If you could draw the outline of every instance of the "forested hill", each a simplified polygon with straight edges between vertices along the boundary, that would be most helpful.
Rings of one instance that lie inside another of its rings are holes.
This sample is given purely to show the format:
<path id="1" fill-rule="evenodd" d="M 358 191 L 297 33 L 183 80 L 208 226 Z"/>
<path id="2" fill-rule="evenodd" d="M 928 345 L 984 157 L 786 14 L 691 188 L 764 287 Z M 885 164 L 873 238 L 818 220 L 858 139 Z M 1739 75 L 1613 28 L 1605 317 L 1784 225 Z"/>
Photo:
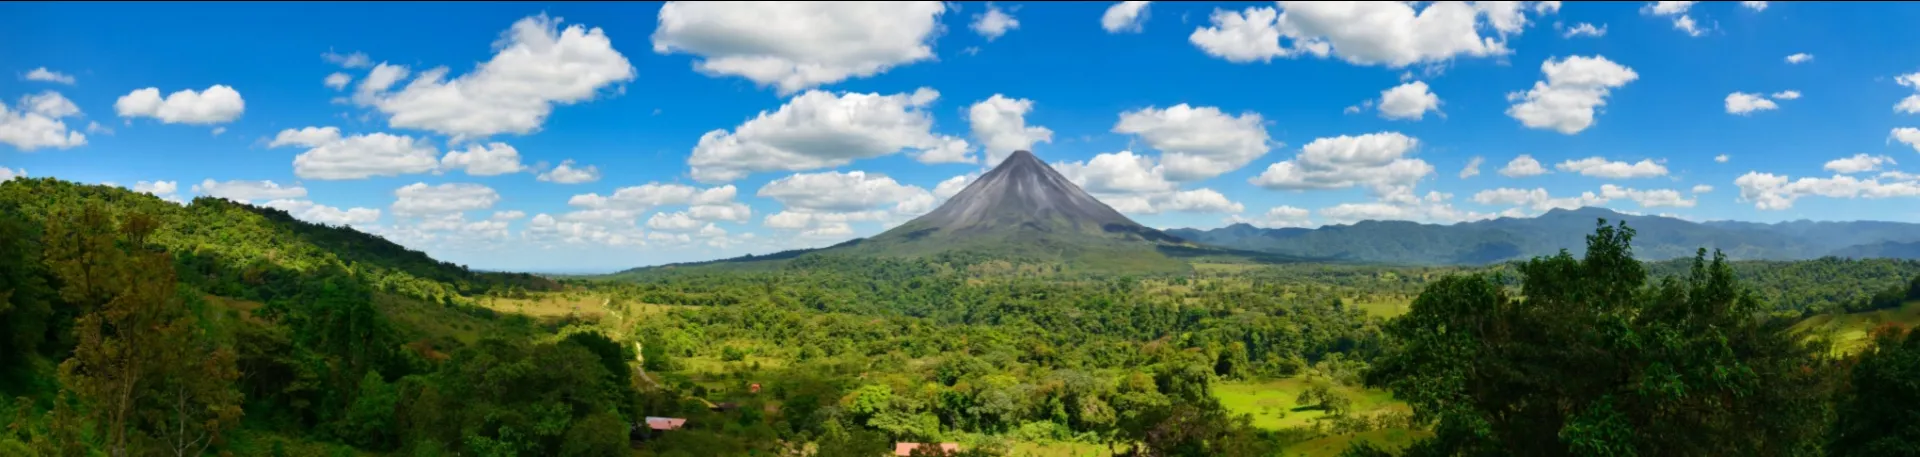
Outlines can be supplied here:
<path id="1" fill-rule="evenodd" d="M 1838 222 L 1797 221 L 1773 224 L 1742 222 L 1692 222 L 1671 217 L 1630 215 L 1592 207 L 1573 210 L 1556 209 L 1534 218 L 1505 218 L 1448 225 L 1421 224 L 1403 221 L 1365 221 L 1349 225 L 1330 225 L 1315 229 L 1291 228 L 1263 229 L 1241 224 L 1208 230 L 1174 229 L 1166 233 L 1197 242 L 1225 247 L 1305 257 L 1334 258 L 1370 262 L 1431 265 L 1477 265 L 1551 255 L 1562 249 L 1578 251 L 1597 218 L 1627 222 L 1639 232 L 1634 245 L 1635 255 L 1643 259 L 1662 260 L 1692 256 L 1697 248 L 1722 249 L 1731 259 L 1758 260 L 1799 260 L 1833 255 L 1858 258 L 1877 257 L 1914 258 L 1916 243 L 1920 243 L 1920 224 L 1868 221 Z"/>
<path id="2" fill-rule="evenodd" d="M 0 217 L 15 219 L 34 231 L 43 226 L 48 213 L 56 209 L 75 210 L 87 204 L 103 204 L 114 214 L 140 212 L 157 217 L 161 224 L 152 240 L 174 256 L 183 281 L 197 284 L 213 294 L 237 298 L 258 298 L 257 286 L 288 283 L 300 276 L 321 276 L 330 271 L 346 272 L 369 286 L 397 294 L 436 301 L 459 293 L 476 294 L 496 290 L 550 290 L 559 285 L 543 277 L 516 273 L 477 273 L 459 265 L 438 261 L 422 253 L 348 227 L 335 227 L 299 221 L 284 211 L 208 197 L 200 197 L 183 206 L 147 194 L 113 186 L 79 184 L 51 178 L 9 180 L 0 186 Z"/>

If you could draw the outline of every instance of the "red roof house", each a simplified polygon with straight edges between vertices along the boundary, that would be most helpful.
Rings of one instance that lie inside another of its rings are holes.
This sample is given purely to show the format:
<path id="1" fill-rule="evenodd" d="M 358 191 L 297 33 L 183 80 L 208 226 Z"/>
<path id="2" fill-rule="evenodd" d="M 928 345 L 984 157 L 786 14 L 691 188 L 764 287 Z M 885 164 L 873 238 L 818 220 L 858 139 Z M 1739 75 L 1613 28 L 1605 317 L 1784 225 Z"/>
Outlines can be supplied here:
<path id="1" fill-rule="evenodd" d="M 655 430 L 676 430 L 682 427 L 687 420 L 683 418 L 646 417 L 645 421 L 650 429 Z"/>
<path id="2" fill-rule="evenodd" d="M 912 452 L 922 446 L 922 443 L 900 442 L 896 444 L 893 456 L 910 456 Z M 938 446 L 944 453 L 951 454 L 957 452 L 959 448 L 957 443 L 939 443 Z"/>

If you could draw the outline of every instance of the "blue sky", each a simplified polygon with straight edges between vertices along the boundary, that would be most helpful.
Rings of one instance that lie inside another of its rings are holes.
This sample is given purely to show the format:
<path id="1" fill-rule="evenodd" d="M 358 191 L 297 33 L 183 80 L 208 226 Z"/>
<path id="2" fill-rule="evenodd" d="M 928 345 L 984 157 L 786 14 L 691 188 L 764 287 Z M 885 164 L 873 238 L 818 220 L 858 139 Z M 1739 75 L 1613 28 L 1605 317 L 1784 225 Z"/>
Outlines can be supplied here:
<path id="1" fill-rule="evenodd" d="M 616 4 L 598 3 L 137 3 L 90 5 L 31 2 L 0 5 L 0 173 L 122 185 L 180 200 L 211 194 L 285 209 L 306 220 L 355 226 L 454 262 L 495 270 L 592 271 L 818 246 L 873 234 L 925 212 L 1010 150 L 1027 147 L 1111 205 L 1155 227 L 1313 226 L 1382 218 L 1444 223 L 1586 205 L 1695 219 L 1920 221 L 1920 129 L 1920 73 L 1920 57 L 1901 44 L 1920 42 L 1919 8 L 1897 4 L 1765 3 L 1179 3 Z M 1534 174 L 1514 164 L 1522 154 L 1538 164 Z"/>

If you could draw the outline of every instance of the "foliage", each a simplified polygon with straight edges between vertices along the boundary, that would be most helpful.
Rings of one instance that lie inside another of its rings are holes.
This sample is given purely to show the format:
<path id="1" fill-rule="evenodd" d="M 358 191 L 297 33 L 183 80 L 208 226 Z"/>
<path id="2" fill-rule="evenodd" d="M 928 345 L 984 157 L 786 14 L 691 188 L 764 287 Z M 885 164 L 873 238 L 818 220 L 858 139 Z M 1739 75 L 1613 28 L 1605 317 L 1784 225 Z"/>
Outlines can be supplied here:
<path id="1" fill-rule="evenodd" d="M 1755 317 L 1759 306 L 1751 296 L 1741 293 L 1722 255 L 1707 263 L 1703 249 L 1686 278 L 1649 283 L 1644 265 L 1630 256 L 1632 228 L 1602 226 L 1590 236 L 1584 260 L 1565 254 L 1531 260 L 1521 267 L 1523 300 L 1517 300 L 1485 276 L 1456 276 L 1435 283 L 1415 301 L 1412 312 L 1388 325 L 1397 347 L 1376 362 L 1368 383 L 1387 386 L 1414 405 L 1418 418 L 1436 421 L 1437 436 L 1408 451 L 1413 455 L 1534 455 L 1555 454 L 1666 455 L 1793 455 L 1813 452 L 1825 417 L 1822 350 L 1784 332 L 1786 322 Z"/>
<path id="2" fill-rule="evenodd" d="M 1631 258 L 1633 231 L 1608 227 L 1596 232 L 1584 261 L 1567 254 L 1475 268 L 1320 264 L 1201 264 L 1187 270 L 1118 269 L 1090 272 L 1058 259 L 955 250 L 910 259 L 815 251 L 738 264 L 655 268 L 561 283 L 531 276 L 472 272 L 351 229 L 302 223 L 279 211 L 205 197 L 183 207 L 117 188 L 18 178 L 0 186 L 0 391 L 20 400 L 0 409 L 12 418 L 0 455 L 23 448 L 39 455 L 153 454 L 629 455 L 629 434 L 644 415 L 685 418 L 685 427 L 661 434 L 640 430 L 640 455 L 884 455 L 895 441 L 962 442 L 962 455 L 999 455 L 1009 440 L 1104 447 L 1137 456 L 1274 455 L 1282 445 L 1320 439 L 1327 453 L 1375 456 L 1393 452 L 1339 441 L 1355 436 L 1433 437 L 1405 453 L 1492 455 L 1573 454 L 1895 455 L 1906 438 L 1910 342 L 1887 340 L 1859 360 L 1836 364 L 1783 331 L 1782 316 L 1876 308 L 1920 297 L 1920 262 L 1829 259 L 1795 262 L 1728 262 L 1721 258 L 1643 264 Z M 1235 380 L 1228 399 L 1266 388 L 1327 414 L 1293 412 L 1290 430 L 1261 430 L 1217 401 L 1220 380 Z M 501 314 L 474 303 L 555 300 L 606 304 L 605 320 Z M 1390 322 L 1365 311 L 1412 301 L 1412 312 Z M 1383 393 L 1355 387 L 1364 378 L 1414 404 L 1413 417 Z M 1499 253 L 1471 244 L 1461 252 Z"/>
<path id="3" fill-rule="evenodd" d="M 238 377 L 230 349 L 210 347 L 184 302 L 192 295 L 177 293 L 171 259 L 163 252 L 150 250 L 147 243 L 160 221 L 136 212 L 117 224 L 100 205 L 86 205 L 73 214 L 63 209 L 48 219 L 46 264 L 61 282 L 60 297 L 82 311 L 73 326 L 78 343 L 72 357 L 60 365 L 61 382 L 85 404 L 110 456 L 131 455 L 145 438 L 176 455 L 198 455 L 219 439 L 222 432 L 234 425 L 241 413 L 232 381 Z"/>
<path id="4" fill-rule="evenodd" d="M 1875 332 L 1874 343 L 1854 360 L 1848 384 L 1837 394 L 1836 411 L 1837 419 L 1827 446 L 1828 456 L 1901 456 L 1920 455 L 1920 430 L 1914 427 L 1920 419 L 1920 386 L 1913 381 L 1920 378 L 1920 332 L 1889 326 Z"/>

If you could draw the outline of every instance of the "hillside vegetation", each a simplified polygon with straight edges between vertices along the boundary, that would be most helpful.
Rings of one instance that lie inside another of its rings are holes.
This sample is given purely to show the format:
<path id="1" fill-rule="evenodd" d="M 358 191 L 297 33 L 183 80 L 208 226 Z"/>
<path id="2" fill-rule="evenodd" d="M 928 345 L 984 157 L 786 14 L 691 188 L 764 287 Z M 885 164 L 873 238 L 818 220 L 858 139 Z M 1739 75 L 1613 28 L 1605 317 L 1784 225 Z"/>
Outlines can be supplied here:
<path id="1" fill-rule="evenodd" d="M 1623 225 L 1592 230 L 1585 251 L 1480 267 L 1400 267 L 1356 264 L 1199 262 L 1175 271 L 1084 271 L 1061 262 L 952 251 L 920 256 L 870 256 L 823 250 L 752 262 L 642 269 L 602 278 L 553 281 L 534 276 L 472 272 L 347 228 L 302 224 L 277 211 L 205 197 L 183 206 L 118 188 L 15 179 L 0 188 L 0 391 L 11 427 L 0 433 L 0 455 L 103 455 L 880 456 L 902 441 L 960 443 L 964 455 L 1266 456 L 1275 455 L 1906 455 L 1914 451 L 1910 401 L 1920 397 L 1910 381 L 1920 342 L 1887 316 L 1839 352 L 1808 329 L 1865 326 L 1843 319 L 1904 312 L 1920 290 L 1913 262 L 1833 259 L 1804 262 L 1731 262 L 1698 250 L 1691 260 L 1643 264 L 1629 255 L 1636 232 Z M 657 433 L 634 427 L 649 415 L 687 419 L 680 430 Z"/>

